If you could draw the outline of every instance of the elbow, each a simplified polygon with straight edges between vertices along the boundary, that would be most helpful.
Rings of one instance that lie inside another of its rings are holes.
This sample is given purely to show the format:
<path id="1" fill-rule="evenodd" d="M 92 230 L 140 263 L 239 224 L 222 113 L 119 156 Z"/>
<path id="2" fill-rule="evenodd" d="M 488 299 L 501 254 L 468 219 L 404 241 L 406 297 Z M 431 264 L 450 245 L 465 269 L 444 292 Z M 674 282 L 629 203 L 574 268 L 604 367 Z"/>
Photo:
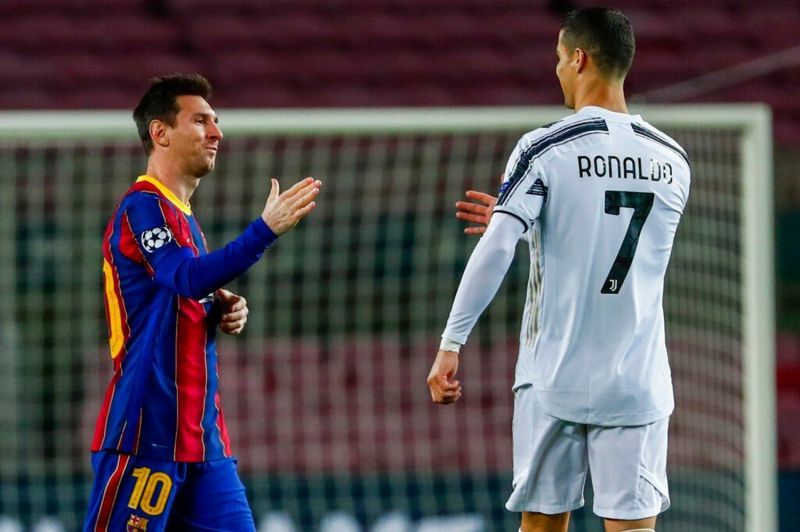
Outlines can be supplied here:
<path id="1" fill-rule="evenodd" d="M 504 271 L 509 267 L 514 258 L 516 249 L 516 243 L 511 246 L 505 246 L 501 248 L 495 257 L 497 261 L 496 266 Z"/>
<path id="2" fill-rule="evenodd" d="M 175 292 L 182 297 L 194 300 L 200 300 L 206 297 L 211 292 L 203 287 L 196 287 L 192 286 L 187 283 L 179 283 L 174 283 L 172 287 Z"/>
<path id="3" fill-rule="evenodd" d="M 206 298 L 214 291 L 212 290 L 207 290 L 189 290 L 184 293 L 181 293 L 182 296 L 190 299 L 199 301 Z"/>
<path id="4" fill-rule="evenodd" d="M 192 283 L 189 278 L 176 274 L 170 277 L 157 279 L 162 285 L 167 287 L 182 297 L 194 300 L 201 300 L 207 297 L 214 289 L 197 283 Z"/>
<path id="5" fill-rule="evenodd" d="M 178 293 L 182 296 L 191 299 L 199 301 L 206 298 L 214 292 L 216 288 L 202 283 L 192 283 L 187 280 L 182 286 L 178 286 Z"/>

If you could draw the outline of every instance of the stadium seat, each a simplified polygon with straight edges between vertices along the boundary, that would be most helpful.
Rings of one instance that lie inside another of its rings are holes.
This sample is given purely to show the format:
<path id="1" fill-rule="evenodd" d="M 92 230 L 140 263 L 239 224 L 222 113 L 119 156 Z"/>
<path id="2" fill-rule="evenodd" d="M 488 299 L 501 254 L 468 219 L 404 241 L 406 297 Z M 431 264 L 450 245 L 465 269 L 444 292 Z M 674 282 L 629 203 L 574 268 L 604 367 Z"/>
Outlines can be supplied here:
<path id="1" fill-rule="evenodd" d="M 341 0 L 263 1 L 255 0 L 172 0 L 162 3 L 139 0 L 111 0 L 100 4 L 86 0 L 7 0 L 0 3 L 0 62 L 9 67 L 3 75 L 22 89 L 7 89 L 0 93 L 0 107 L 56 107 L 86 103 L 81 96 L 60 97 L 61 93 L 80 91 L 89 79 L 100 107 L 110 107 L 123 100 L 117 92 L 129 88 L 128 102 L 137 96 L 126 70 L 141 65 L 146 74 L 195 68 L 209 75 L 218 87 L 219 101 L 237 107 L 269 102 L 287 106 L 374 105 L 491 105 L 556 102 L 561 98 L 535 86 L 551 83 L 555 64 L 553 42 L 561 16 L 549 1 L 411 0 L 400 3 L 370 0 L 354 3 Z M 796 45 L 796 28 L 800 26 L 800 8 L 792 0 L 775 0 L 776 11 L 742 0 L 712 0 L 699 4 L 690 0 L 621 0 L 615 3 L 631 17 L 637 32 L 637 61 L 626 86 L 633 95 L 694 78 L 711 70 L 732 66 Z M 786 95 L 797 85 L 800 71 L 796 68 L 701 96 L 694 100 L 766 101 L 776 108 L 775 130 L 781 142 L 795 143 L 800 127 L 800 117 Z M 154 55 L 153 62 L 130 59 Z M 49 77 L 39 65 L 53 69 Z"/>
<path id="2" fill-rule="evenodd" d="M 778 445 L 779 461 L 782 468 L 795 468 L 800 467 L 800 392 L 796 389 L 785 391 L 778 396 L 777 410 L 778 428 Z"/>

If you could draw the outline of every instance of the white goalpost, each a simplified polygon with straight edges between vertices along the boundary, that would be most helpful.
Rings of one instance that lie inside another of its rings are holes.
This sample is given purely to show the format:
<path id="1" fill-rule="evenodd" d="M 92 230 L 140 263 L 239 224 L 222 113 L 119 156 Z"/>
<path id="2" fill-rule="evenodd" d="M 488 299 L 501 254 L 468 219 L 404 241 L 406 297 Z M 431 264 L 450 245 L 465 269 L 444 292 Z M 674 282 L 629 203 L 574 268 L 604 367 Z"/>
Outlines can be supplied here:
<path id="1" fill-rule="evenodd" d="M 310 174 L 325 181 L 316 211 L 231 288 L 247 297 L 251 312 L 244 336 L 219 340 L 221 393 L 234 448 L 260 530 L 503 530 L 515 528 L 518 518 L 502 509 L 511 481 L 511 384 L 527 269 L 521 252 L 499 294 L 479 322 L 459 370 L 466 395 L 453 409 L 432 406 L 424 381 L 462 269 L 476 240 L 463 235 L 452 206 L 469 187 L 495 193 L 505 161 L 521 134 L 567 115 L 567 109 L 550 107 L 445 109 L 217 110 L 225 137 L 215 170 L 192 197 L 193 209 L 212 249 L 224 245 L 258 215 L 272 176 L 286 185 Z M 116 201 L 146 165 L 129 112 L 0 112 L 0 287 L 5 299 L 0 308 L 0 522 L 29 527 L 45 519 L 70 531 L 80 525 L 91 478 L 88 449 L 94 421 L 111 369 L 102 304 L 100 241 Z M 668 344 L 677 404 L 671 423 L 669 469 L 673 507 L 660 519 L 659 530 L 728 531 L 777 530 L 777 499 L 774 370 L 774 309 L 772 133 L 769 107 L 757 105 L 639 106 L 630 109 L 678 140 L 687 150 L 694 171 L 689 203 L 677 235 L 665 289 Z M 574 518 L 574 530 L 601 530 L 587 510 Z"/>

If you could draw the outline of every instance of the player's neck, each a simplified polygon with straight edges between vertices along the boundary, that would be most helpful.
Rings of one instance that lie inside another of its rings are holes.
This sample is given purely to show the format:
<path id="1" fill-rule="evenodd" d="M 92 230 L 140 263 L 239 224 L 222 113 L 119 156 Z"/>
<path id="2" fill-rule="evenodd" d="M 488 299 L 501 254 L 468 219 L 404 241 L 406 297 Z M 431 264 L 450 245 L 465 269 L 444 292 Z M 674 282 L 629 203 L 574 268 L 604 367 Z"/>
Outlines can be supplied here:
<path id="1" fill-rule="evenodd" d="M 576 112 L 584 107 L 591 106 L 601 107 L 610 111 L 628 114 L 628 109 L 626 104 L 622 82 L 616 83 L 609 83 L 606 81 L 597 80 L 593 83 L 588 83 L 577 89 L 575 96 L 575 105 L 574 109 Z"/>
<path id="2" fill-rule="evenodd" d="M 162 183 L 180 200 L 187 205 L 190 203 L 190 199 L 200 182 L 200 178 L 192 176 L 186 175 L 168 161 L 162 161 L 155 157 L 151 157 L 148 162 L 147 171 L 147 175 L 159 180 Z"/>

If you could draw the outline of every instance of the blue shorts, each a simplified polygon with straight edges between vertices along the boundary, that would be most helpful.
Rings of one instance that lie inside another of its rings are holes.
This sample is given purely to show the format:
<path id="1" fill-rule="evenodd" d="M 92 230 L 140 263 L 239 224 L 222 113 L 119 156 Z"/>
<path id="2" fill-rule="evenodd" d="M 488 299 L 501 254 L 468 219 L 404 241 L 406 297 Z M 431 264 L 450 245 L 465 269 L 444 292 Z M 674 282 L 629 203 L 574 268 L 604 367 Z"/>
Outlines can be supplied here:
<path id="1" fill-rule="evenodd" d="M 92 453 L 92 462 L 95 478 L 83 531 L 154 532 L 168 530 L 219 531 L 255 531 L 253 516 L 246 498 L 245 489 L 238 476 L 236 458 L 229 458 L 197 463 L 185 463 L 164 461 L 106 451 Z"/>

